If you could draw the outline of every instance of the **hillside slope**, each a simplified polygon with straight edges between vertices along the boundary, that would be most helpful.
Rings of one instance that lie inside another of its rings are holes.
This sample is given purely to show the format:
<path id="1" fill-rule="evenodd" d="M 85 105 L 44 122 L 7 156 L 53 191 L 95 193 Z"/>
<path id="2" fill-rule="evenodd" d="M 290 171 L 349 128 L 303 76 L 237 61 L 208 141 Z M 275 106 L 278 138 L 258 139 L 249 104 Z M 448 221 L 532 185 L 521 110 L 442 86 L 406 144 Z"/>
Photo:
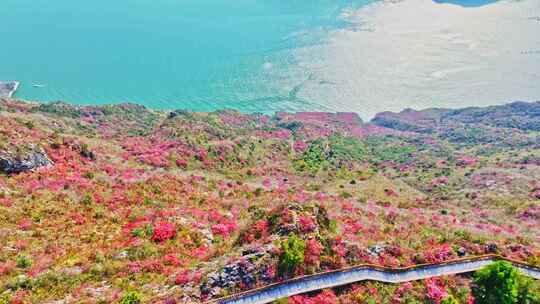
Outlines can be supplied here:
<path id="1" fill-rule="evenodd" d="M 155 111 L 133 104 L 84 107 L 60 103 L 40 104 L 0 98 L 0 201 L 0 296 L 0 300 L 29 303 L 115 302 L 128 295 L 140 296 L 144 302 L 195 303 L 301 275 L 365 263 L 394 267 L 436 262 L 494 252 L 530 264 L 540 264 L 540 102 L 456 110 L 436 109 L 378 114 L 373 121 L 365 123 L 354 113 L 278 113 L 273 116 L 226 111 L 199 113 L 178 110 L 170 113 Z M 358 287 L 368 296 L 370 288 L 386 289 L 372 284 Z M 388 299 L 393 295 L 381 293 L 377 296 Z"/>

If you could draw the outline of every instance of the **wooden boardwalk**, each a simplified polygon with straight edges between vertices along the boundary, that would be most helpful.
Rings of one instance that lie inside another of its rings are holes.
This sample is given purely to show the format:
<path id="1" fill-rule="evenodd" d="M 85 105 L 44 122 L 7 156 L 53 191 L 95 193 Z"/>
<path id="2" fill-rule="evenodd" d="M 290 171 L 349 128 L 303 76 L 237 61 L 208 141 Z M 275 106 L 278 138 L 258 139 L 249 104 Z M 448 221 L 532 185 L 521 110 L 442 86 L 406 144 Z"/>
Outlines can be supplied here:
<path id="1" fill-rule="evenodd" d="M 373 265 L 360 265 L 348 268 L 300 277 L 233 295 L 224 298 L 213 300 L 207 303 L 220 304 L 260 304 L 269 303 L 279 299 L 308 292 L 345 285 L 366 280 L 390 283 L 399 283 L 441 276 L 473 272 L 497 261 L 502 260 L 510 262 L 523 274 L 536 279 L 540 279 L 540 268 L 517 261 L 512 260 L 496 255 L 484 255 L 475 257 L 453 260 L 437 264 L 425 264 L 402 268 L 389 268 Z"/>

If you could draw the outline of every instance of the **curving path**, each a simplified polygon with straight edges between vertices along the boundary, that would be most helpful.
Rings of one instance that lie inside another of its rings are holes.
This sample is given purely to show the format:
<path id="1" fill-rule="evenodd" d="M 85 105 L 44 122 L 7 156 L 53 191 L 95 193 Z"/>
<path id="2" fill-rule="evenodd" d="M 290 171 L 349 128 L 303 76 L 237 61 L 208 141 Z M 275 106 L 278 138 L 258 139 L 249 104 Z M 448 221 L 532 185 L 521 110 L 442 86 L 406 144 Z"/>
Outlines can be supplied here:
<path id="1" fill-rule="evenodd" d="M 495 255 L 486 255 L 469 258 L 453 260 L 437 264 L 427 264 L 419 265 L 403 268 L 389 268 L 373 265 L 361 265 L 339 270 L 331 271 L 323 273 L 296 278 L 282 282 L 273 284 L 257 289 L 208 302 L 208 303 L 225 304 L 238 304 L 242 303 L 257 304 L 269 303 L 282 298 L 317 290 L 345 285 L 356 282 L 367 280 L 377 281 L 391 283 L 397 283 L 425 279 L 432 277 L 472 272 L 482 268 L 499 260 L 505 260 L 510 262 L 523 274 L 536 279 L 540 279 L 540 268 L 516 261 L 507 259 L 501 256 Z"/>

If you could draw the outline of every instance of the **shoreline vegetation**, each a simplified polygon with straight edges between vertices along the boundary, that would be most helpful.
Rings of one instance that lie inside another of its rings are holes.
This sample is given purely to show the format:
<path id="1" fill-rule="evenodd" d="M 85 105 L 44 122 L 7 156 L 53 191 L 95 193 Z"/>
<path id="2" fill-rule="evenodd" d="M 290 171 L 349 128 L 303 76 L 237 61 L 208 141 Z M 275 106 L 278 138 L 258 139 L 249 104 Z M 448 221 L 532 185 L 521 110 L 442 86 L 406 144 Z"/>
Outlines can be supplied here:
<path id="1" fill-rule="evenodd" d="M 0 97 L 6 97 L 11 98 L 13 95 L 17 90 L 20 84 L 20 82 L 16 81 L 0 81 Z"/>
<path id="2" fill-rule="evenodd" d="M 5 97 L 0 99 L 0 245 L 0 303 L 185 303 L 202 303 L 297 278 L 365 265 L 395 269 L 437 264 L 487 255 L 496 255 L 536 267 L 540 264 L 540 102 L 514 102 L 498 106 L 382 112 L 365 122 L 356 113 L 280 112 L 270 115 L 224 110 L 212 112 L 170 111 L 152 110 L 137 104 L 82 106 L 60 102 L 48 103 L 27 102 Z M 277 300 L 279 304 L 320 303 L 471 303 L 482 300 L 473 276 L 458 274 L 393 284 L 365 281 Z M 535 295 L 540 293 L 540 281 L 521 283 Z"/>

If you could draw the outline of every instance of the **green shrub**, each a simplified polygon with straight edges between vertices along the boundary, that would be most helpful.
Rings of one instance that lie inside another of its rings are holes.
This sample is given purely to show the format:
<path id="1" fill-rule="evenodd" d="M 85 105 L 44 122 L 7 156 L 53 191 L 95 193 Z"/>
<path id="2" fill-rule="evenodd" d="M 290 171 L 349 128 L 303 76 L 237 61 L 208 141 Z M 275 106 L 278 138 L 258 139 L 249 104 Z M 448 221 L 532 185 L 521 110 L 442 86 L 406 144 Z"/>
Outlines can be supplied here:
<path id="1" fill-rule="evenodd" d="M 451 296 L 449 296 L 445 298 L 441 301 L 441 304 L 460 304 L 458 300 L 454 297 L 450 295 Z"/>
<path id="2" fill-rule="evenodd" d="M 134 291 L 130 291 L 130 292 L 125 293 L 121 300 L 120 299 L 120 304 L 140 304 L 141 302 L 141 296 L 138 292 Z"/>
<path id="3" fill-rule="evenodd" d="M 386 161 L 390 161 L 396 163 L 404 163 L 409 161 L 413 155 L 417 150 L 416 146 L 407 144 L 394 138 L 384 137 L 369 137 L 366 141 L 367 146 L 371 149 L 371 157 L 370 161 L 376 164 L 381 163 Z"/>
<path id="4" fill-rule="evenodd" d="M 19 268 L 27 268 L 31 266 L 32 264 L 32 260 L 29 258 L 23 255 L 19 256 L 18 256 L 16 260 L 16 266 Z"/>
<path id="5" fill-rule="evenodd" d="M 11 295 L 8 293 L 4 293 L 0 294 L 0 304 L 8 304 L 12 303 L 11 299 Z"/>
<path id="6" fill-rule="evenodd" d="M 276 300 L 275 304 L 287 304 L 289 303 L 288 298 L 281 298 L 277 300 Z"/>
<path id="7" fill-rule="evenodd" d="M 334 135 L 330 137 L 330 149 L 329 156 L 333 161 L 337 163 L 345 161 L 346 162 L 361 161 L 365 159 L 367 152 L 367 150 L 364 144 L 356 138 Z"/>
<path id="8" fill-rule="evenodd" d="M 15 291 L 19 289 L 23 289 L 30 290 L 32 287 L 32 280 L 27 276 L 23 274 L 21 274 L 11 279 L 6 283 L 5 287 L 14 291 Z"/>
<path id="9" fill-rule="evenodd" d="M 475 298 L 477 304 L 511 304 L 518 303 L 518 283 L 519 275 L 518 270 L 513 267 L 509 262 L 503 261 L 498 261 L 476 272 L 474 276 L 474 284 L 472 288 L 472 292 Z"/>
<path id="10" fill-rule="evenodd" d="M 287 240 L 283 241 L 281 245 L 282 249 L 282 253 L 280 257 L 279 264 L 279 270 L 282 275 L 289 275 L 293 273 L 299 265 L 300 265 L 304 262 L 304 258 L 305 242 L 293 234 Z"/>
<path id="11" fill-rule="evenodd" d="M 518 291 L 517 304 L 540 304 L 540 284 L 537 282 L 535 282 L 531 279 L 524 276 L 519 276 L 518 281 Z"/>
<path id="12" fill-rule="evenodd" d="M 364 160 L 367 154 L 367 150 L 362 142 L 355 138 L 334 135 L 327 139 L 319 139 L 312 141 L 306 151 L 303 152 L 300 158 L 296 160 L 295 165 L 296 169 L 300 171 L 307 171 L 313 174 L 317 173 L 318 171 L 329 167 L 342 168 L 348 168 L 347 164 Z M 353 176 L 349 170 L 344 170 L 340 173 L 345 178 L 349 178 Z"/>
<path id="13" fill-rule="evenodd" d="M 309 171 L 313 173 L 317 172 L 327 164 L 326 145 L 322 140 L 319 139 L 312 142 L 306 151 L 302 154 L 301 159 L 303 166 Z"/>

